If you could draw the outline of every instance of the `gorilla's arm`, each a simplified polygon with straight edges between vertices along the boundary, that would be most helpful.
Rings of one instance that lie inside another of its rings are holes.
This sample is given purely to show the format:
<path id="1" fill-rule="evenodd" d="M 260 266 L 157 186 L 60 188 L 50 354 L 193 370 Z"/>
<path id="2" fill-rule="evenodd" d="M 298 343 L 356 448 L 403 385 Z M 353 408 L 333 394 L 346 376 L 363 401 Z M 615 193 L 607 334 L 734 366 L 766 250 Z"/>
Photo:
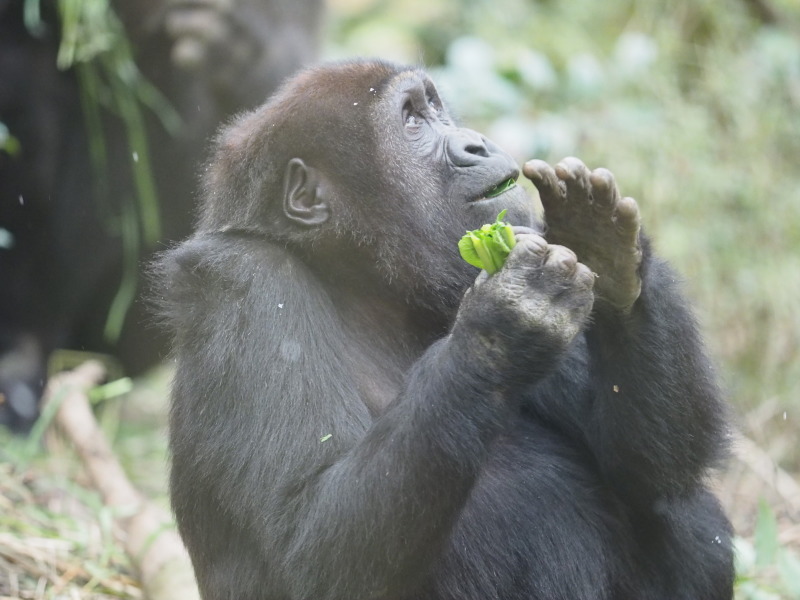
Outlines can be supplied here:
<path id="1" fill-rule="evenodd" d="M 499 389 L 507 369 L 487 368 L 472 327 L 481 323 L 488 336 L 496 324 L 484 315 L 503 315 L 504 291 L 525 292 L 526 285 L 511 286 L 498 276 L 470 295 L 471 308 L 463 309 L 451 335 L 429 348 L 407 373 L 398 396 L 374 421 L 356 389 L 357 371 L 342 349 L 349 347 L 348 337 L 325 290 L 299 260 L 257 238 L 231 234 L 217 234 L 187 242 L 166 258 L 161 276 L 172 290 L 165 313 L 175 328 L 178 366 L 171 415 L 172 497 L 182 534 L 193 547 L 204 533 L 191 525 L 225 516 L 260 552 L 267 567 L 285 587 L 269 592 L 288 598 L 367 598 L 405 591 L 427 572 L 465 501 L 494 436 L 510 412 Z M 545 336 L 508 323 L 506 343 L 534 349 L 526 339 L 512 340 L 514 334 L 540 341 L 534 352 L 523 353 L 532 361 L 560 354 L 588 314 L 591 298 L 591 274 L 563 249 L 550 251 L 545 267 L 527 257 L 503 272 L 506 279 L 529 280 L 520 270 L 536 271 L 528 306 L 544 324 Z M 550 311 L 550 296 L 578 287 L 572 301 Z M 540 237 L 538 243 L 518 243 L 520 256 L 527 248 L 534 259 L 549 251 Z M 212 562 L 195 565 L 199 578 L 214 578 Z M 541 274 L 558 281 L 548 287 Z"/>
<path id="2" fill-rule="evenodd" d="M 602 168 L 590 173 L 578 159 L 566 159 L 554 169 L 539 160 L 526 164 L 526 172 L 538 187 L 545 209 L 549 240 L 569 246 L 597 274 L 595 307 L 592 322 L 585 332 L 585 346 L 578 345 L 559 373 L 539 388 L 535 406 L 584 439 L 601 470 L 627 501 L 649 507 L 655 499 L 678 495 L 694 487 L 723 454 L 726 442 L 725 410 L 696 325 L 669 267 L 652 253 L 648 239 L 641 231 L 638 205 L 630 198 L 621 198 L 611 173 Z"/>
<path id="3" fill-rule="evenodd" d="M 628 315 L 609 308 L 595 311 L 593 324 L 587 332 L 592 410 L 585 424 L 586 435 L 602 469 L 625 496 L 648 504 L 657 498 L 678 495 L 694 486 L 721 457 L 726 443 L 725 412 L 711 364 L 705 353 L 695 322 L 678 289 L 675 276 L 665 263 L 651 256 L 646 240 L 643 245 L 642 293 Z"/>
<path id="4" fill-rule="evenodd" d="M 692 489 L 724 455 L 727 443 L 726 410 L 717 385 L 712 364 L 706 355 L 696 324 L 681 294 L 674 274 L 664 262 L 652 256 L 646 240 L 643 245 L 642 294 L 628 314 L 606 307 L 596 307 L 591 324 L 557 371 L 532 389 L 526 405 L 534 413 L 583 443 L 611 484 L 619 490 L 624 501 L 647 510 L 655 500 L 677 496 Z"/>

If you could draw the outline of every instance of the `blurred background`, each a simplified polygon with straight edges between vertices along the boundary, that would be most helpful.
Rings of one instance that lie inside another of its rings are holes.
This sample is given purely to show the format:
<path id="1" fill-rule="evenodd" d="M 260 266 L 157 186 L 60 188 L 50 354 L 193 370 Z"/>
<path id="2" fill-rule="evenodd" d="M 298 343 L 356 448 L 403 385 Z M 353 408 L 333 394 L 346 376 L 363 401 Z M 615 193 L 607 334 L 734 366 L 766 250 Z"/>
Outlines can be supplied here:
<path id="1" fill-rule="evenodd" d="M 521 161 L 536 157 L 552 162 L 573 154 L 592 168 L 604 165 L 614 173 L 625 195 L 636 197 L 658 253 L 671 261 L 683 276 L 733 408 L 740 436 L 729 469 L 717 479 L 717 490 L 738 529 L 739 575 L 737 599 L 800 598 L 800 250 L 800 3 L 796 0 L 651 0 L 328 0 L 320 33 L 319 58 L 374 56 L 427 66 L 452 110 L 464 123 L 483 132 Z M 116 545 L 102 504 L 83 483 L 73 458 L 58 439 L 49 440 L 45 452 L 41 433 L 27 438 L 0 436 L 0 598 L 137 598 L 142 594 L 132 579 L 124 577 L 126 559 Z M 103 402 L 99 409 L 104 426 L 136 485 L 165 506 L 165 414 L 169 370 L 162 366 L 134 379 L 129 393 Z M 64 577 L 72 564 L 64 556 L 81 556 L 79 573 Z"/>

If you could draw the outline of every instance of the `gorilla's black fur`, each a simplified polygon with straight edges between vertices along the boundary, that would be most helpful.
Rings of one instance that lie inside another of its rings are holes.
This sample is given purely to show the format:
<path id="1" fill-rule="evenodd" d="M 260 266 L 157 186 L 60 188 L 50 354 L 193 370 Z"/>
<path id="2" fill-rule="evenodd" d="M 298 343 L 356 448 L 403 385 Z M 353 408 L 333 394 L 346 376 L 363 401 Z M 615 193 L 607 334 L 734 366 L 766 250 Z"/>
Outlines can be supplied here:
<path id="1" fill-rule="evenodd" d="M 105 110 L 89 115 L 102 126 L 102 156 L 93 164 L 84 108 L 76 70 L 60 71 L 56 65 L 62 31 L 55 0 L 0 0 L 0 121 L 19 142 L 18 153 L 0 152 L 0 424 L 22 431 L 29 429 L 38 414 L 38 401 L 45 381 L 47 356 L 57 347 L 111 354 L 120 360 L 127 374 L 135 374 L 163 359 L 165 338 L 144 324 L 150 319 L 142 301 L 133 303 L 118 337 L 103 334 L 113 300 L 123 282 L 123 263 L 135 272 L 138 260 L 150 260 L 154 249 L 143 239 L 140 253 L 124 246 L 120 231 L 126 225 L 136 230 L 134 169 L 144 165 L 144 157 L 132 155 L 128 132 L 119 117 Z M 158 249 L 191 233 L 196 172 L 207 142 L 221 122 L 237 111 L 257 106 L 290 74 L 315 56 L 322 0 L 254 0 L 183 2 L 168 0 L 114 1 L 125 28 L 139 69 L 167 98 L 183 119 L 178 132 L 169 132 L 147 107 L 143 111 L 154 181 L 158 194 L 162 237 Z M 195 65 L 191 70 L 176 62 L 175 50 L 194 46 Z M 25 20 L 26 7 L 39 5 L 42 20 L 34 30 Z M 104 96 L 99 103 L 104 109 L 108 101 Z"/>
<path id="2" fill-rule="evenodd" d="M 651 254 L 634 201 L 619 197 L 611 174 L 569 159 L 554 169 L 534 161 L 524 167 L 539 189 L 546 211 L 547 241 L 526 193 L 517 186 L 494 198 L 486 191 L 520 172 L 508 155 L 478 133 L 455 126 L 424 71 L 362 60 L 307 70 L 291 81 L 267 104 L 223 129 L 205 174 L 200 223 L 194 236 L 164 255 L 157 268 L 164 319 L 174 331 L 176 368 L 170 426 L 172 503 L 205 599 L 535 599 L 724 600 L 733 597 L 730 526 L 703 479 L 725 452 L 725 411 L 695 326 L 667 266 Z M 456 254 L 461 234 L 493 220 L 502 208 L 516 227 L 517 245 L 498 274 L 480 276 Z M 557 242 L 572 237 L 580 259 Z"/>

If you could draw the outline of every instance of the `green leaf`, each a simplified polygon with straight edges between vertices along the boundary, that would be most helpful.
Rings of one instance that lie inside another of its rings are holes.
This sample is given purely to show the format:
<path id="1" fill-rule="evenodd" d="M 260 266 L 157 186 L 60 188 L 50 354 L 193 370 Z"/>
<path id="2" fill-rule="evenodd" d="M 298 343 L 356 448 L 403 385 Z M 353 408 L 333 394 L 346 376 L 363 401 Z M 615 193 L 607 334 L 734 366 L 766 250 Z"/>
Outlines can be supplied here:
<path id="1" fill-rule="evenodd" d="M 496 227 L 498 235 L 503 238 L 504 241 L 509 250 L 513 248 L 516 244 L 516 240 L 511 225 L 510 225 L 502 221 L 508 209 L 504 209 L 498 216 L 496 222 Z"/>
<path id="2" fill-rule="evenodd" d="M 474 247 L 472 237 L 475 235 L 469 232 L 462 237 L 458 244 L 459 251 L 462 258 L 468 263 L 480 269 L 483 269 L 483 264 Z"/>
<path id="3" fill-rule="evenodd" d="M 759 503 L 757 519 L 755 529 L 754 543 L 756 552 L 756 562 L 758 566 L 765 566 L 774 564 L 779 549 L 778 532 L 778 526 L 774 513 L 766 501 L 762 499 Z"/>
<path id="4" fill-rule="evenodd" d="M 800 558 L 789 549 L 783 549 L 780 555 L 778 563 L 779 571 L 781 575 L 782 582 L 792 598 L 800 598 Z"/>
<path id="5" fill-rule="evenodd" d="M 509 178 L 500 184 L 496 186 L 486 193 L 486 198 L 493 198 L 498 196 L 508 190 L 516 186 L 516 184 L 513 178 Z"/>
<path id="6" fill-rule="evenodd" d="M 491 275 L 502 267 L 509 253 L 516 243 L 511 226 L 501 220 L 508 210 L 503 210 L 498 216 L 494 224 L 484 224 L 480 229 L 468 232 L 461 239 L 458 245 L 461 256 L 467 262 L 472 265 L 485 270 Z"/>
<path id="7" fill-rule="evenodd" d="M 89 390 L 87 395 L 92 403 L 97 403 L 126 394 L 133 389 L 133 383 L 130 378 L 124 377 L 103 385 L 97 386 Z"/>
<path id="8" fill-rule="evenodd" d="M 487 234 L 472 236 L 472 242 L 476 252 L 478 255 L 484 268 L 490 275 L 496 272 L 499 268 L 493 258 L 491 249 L 487 241 Z"/>
<path id="9" fill-rule="evenodd" d="M 505 226 L 499 226 L 492 234 L 492 242 L 498 249 L 501 252 L 506 256 L 510 253 L 513 244 L 509 245 L 509 241 L 508 237 L 504 234 Z"/>

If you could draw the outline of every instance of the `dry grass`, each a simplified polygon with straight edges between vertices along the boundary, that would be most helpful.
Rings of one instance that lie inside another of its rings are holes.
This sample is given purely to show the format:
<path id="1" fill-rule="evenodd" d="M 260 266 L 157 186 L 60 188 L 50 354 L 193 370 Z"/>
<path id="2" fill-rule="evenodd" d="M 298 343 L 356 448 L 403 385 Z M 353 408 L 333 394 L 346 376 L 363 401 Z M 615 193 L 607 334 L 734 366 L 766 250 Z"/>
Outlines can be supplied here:
<path id="1" fill-rule="evenodd" d="M 77 484 L 66 480 L 65 462 L 53 456 L 37 466 L 25 467 L 11 463 L 0 463 L 0 600 L 13 599 L 38 600 L 61 599 L 103 600 L 116 598 L 139 599 L 142 595 L 120 546 L 110 535 L 108 514 L 93 495 Z"/>
<path id="2" fill-rule="evenodd" d="M 125 554 L 123 541 L 116 536 L 112 521 L 116 515 L 106 507 L 93 489 L 77 457 L 67 443 L 55 433 L 49 431 L 41 440 L 18 438 L 0 430 L 0 599 L 72 600 L 141 599 L 143 595 L 133 567 Z M 113 439 L 115 452 L 138 488 L 166 508 L 166 403 L 169 374 L 166 369 L 156 369 L 146 377 L 137 380 L 133 390 L 125 397 L 105 401 L 100 414 L 106 435 Z"/>

